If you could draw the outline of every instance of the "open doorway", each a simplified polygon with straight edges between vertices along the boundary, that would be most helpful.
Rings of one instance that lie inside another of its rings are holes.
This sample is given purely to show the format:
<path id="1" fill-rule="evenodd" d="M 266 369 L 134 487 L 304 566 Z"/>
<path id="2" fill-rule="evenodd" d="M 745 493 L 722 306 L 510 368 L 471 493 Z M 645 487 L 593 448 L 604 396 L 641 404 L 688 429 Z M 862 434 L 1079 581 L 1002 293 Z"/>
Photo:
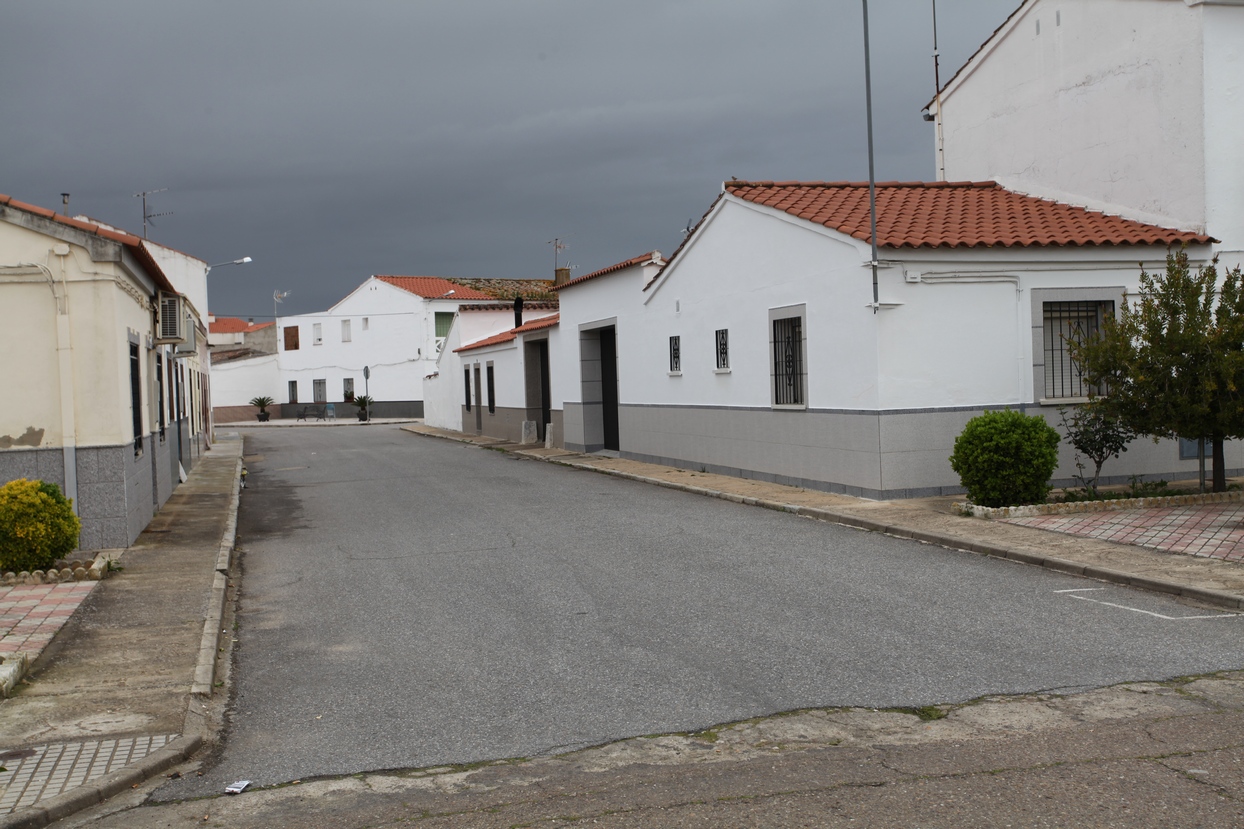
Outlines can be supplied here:
<path id="1" fill-rule="evenodd" d="M 614 325 L 580 331 L 581 384 L 584 425 L 585 451 L 620 450 L 619 406 L 616 331 Z"/>

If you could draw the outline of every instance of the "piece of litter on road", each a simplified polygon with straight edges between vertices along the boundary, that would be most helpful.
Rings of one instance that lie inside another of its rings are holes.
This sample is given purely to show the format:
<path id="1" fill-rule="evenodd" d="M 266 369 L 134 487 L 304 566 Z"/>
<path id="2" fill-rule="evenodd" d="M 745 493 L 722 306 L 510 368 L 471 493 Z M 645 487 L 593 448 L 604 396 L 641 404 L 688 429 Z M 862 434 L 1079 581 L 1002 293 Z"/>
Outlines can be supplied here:
<path id="1" fill-rule="evenodd" d="M 251 781 L 247 780 L 240 780 L 226 787 L 225 792 L 227 794 L 237 794 L 241 793 L 250 785 Z"/>

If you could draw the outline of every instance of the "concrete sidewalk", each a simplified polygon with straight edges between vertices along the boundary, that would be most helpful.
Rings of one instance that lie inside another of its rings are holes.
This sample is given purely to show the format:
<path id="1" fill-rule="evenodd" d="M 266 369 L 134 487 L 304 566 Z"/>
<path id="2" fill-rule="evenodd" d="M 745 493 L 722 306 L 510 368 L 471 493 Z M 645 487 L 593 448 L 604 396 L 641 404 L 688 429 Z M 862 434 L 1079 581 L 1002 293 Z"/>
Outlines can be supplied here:
<path id="1" fill-rule="evenodd" d="M 0 827 L 38 827 L 94 804 L 190 757 L 215 731 L 205 703 L 213 690 L 220 646 L 239 496 L 242 442 L 234 433 L 219 440 L 167 502 L 140 537 L 119 559 L 120 570 L 105 581 L 45 586 L 25 597 L 24 614 L 44 620 L 26 677 L 0 706 L 0 788 Z M 81 602 L 70 616 L 58 590 Z M 62 623 L 58 631 L 43 630 L 55 621 Z"/>
<path id="2" fill-rule="evenodd" d="M 400 427 L 414 434 L 456 440 L 584 470 L 589 470 L 746 504 L 795 513 L 804 516 L 948 547 L 1022 562 L 1114 583 L 1175 595 L 1213 606 L 1236 610 L 1244 609 L 1244 561 L 1172 554 L 1145 547 L 1045 530 L 1038 521 L 1032 525 L 962 516 L 951 505 L 962 496 L 886 501 L 875 501 L 755 480 L 688 470 L 620 458 L 507 443 L 498 439 L 442 430 L 419 423 Z M 1147 522 L 1146 510 L 1110 512 L 1112 521 Z"/>

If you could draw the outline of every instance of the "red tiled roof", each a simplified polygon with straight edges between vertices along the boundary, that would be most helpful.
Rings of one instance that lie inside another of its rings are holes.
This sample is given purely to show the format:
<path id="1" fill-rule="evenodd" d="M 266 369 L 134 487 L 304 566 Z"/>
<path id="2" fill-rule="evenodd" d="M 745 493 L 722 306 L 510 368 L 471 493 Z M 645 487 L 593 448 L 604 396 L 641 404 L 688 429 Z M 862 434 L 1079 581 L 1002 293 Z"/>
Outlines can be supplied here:
<path id="1" fill-rule="evenodd" d="M 275 324 L 274 322 L 250 323 L 240 318 L 228 317 L 218 317 L 209 324 L 209 332 L 222 334 L 243 333 L 250 333 Z"/>
<path id="2" fill-rule="evenodd" d="M 491 303 L 475 303 L 459 308 L 459 313 L 484 312 L 513 311 L 513 302 L 493 302 Z M 559 304 L 556 300 L 550 301 L 545 300 L 533 301 L 524 300 L 523 311 L 552 310 L 558 310 Z"/>
<path id="3" fill-rule="evenodd" d="M 586 281 L 617 272 L 626 268 L 651 262 L 658 264 L 664 264 L 659 251 L 654 250 L 607 267 L 573 279 L 551 289 L 555 291 L 559 291 Z"/>
<path id="4" fill-rule="evenodd" d="M 48 209 L 22 202 L 0 193 L 0 204 L 45 218 L 125 245 L 136 257 L 161 290 L 176 293 L 175 289 L 145 246 L 143 239 L 134 235 L 90 222 L 65 216 Z"/>
<path id="5" fill-rule="evenodd" d="M 888 182 L 876 184 L 878 246 L 893 248 L 947 247 L 954 248 L 995 247 L 1205 244 L 1216 240 L 1207 235 L 1160 227 L 1008 190 L 993 182 Z M 760 182 L 730 181 L 723 184 L 728 194 L 843 232 L 864 242 L 870 239 L 869 184 L 852 182 Z"/>
<path id="6" fill-rule="evenodd" d="M 416 295 L 428 299 L 446 298 L 456 301 L 465 300 L 486 300 L 495 298 L 488 294 L 462 285 L 442 277 L 377 275 L 375 278 Z M 446 296 L 450 291 L 455 292 L 451 295 Z"/>
<path id="7" fill-rule="evenodd" d="M 514 340 L 518 335 L 551 327 L 559 324 L 559 313 L 554 315 L 527 322 L 521 326 L 454 349 L 455 353 L 467 351 L 507 342 Z"/>

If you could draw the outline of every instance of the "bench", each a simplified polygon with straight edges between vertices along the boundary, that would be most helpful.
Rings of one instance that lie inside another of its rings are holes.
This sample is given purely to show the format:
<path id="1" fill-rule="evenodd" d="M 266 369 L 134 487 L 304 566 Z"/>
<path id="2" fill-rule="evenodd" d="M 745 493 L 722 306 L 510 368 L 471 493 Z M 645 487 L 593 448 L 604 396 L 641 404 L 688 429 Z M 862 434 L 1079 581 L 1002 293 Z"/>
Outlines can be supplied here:
<path id="1" fill-rule="evenodd" d="M 316 420 L 326 420 L 325 406 L 303 406 L 298 412 L 296 420 L 307 420 L 309 415 L 314 415 Z"/>

